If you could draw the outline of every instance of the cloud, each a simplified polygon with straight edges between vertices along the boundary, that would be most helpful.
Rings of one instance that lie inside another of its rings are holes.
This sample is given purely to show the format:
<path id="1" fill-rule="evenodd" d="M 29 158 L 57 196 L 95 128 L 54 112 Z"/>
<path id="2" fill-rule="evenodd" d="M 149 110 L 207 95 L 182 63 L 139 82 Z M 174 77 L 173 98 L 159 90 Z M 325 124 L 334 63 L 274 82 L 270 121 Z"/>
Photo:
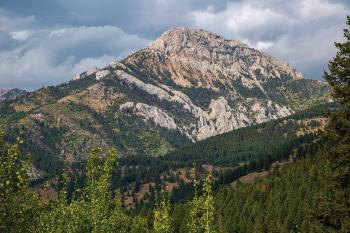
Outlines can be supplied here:
<path id="1" fill-rule="evenodd" d="M 29 31 L 25 30 L 8 32 L 13 40 L 21 42 L 15 48 L 7 50 L 0 50 L 0 86 L 7 88 L 18 87 L 31 89 L 40 87 L 44 85 L 58 84 L 72 78 L 75 73 L 84 71 L 93 67 L 103 67 L 113 60 L 122 58 L 128 54 L 147 45 L 149 41 L 136 35 L 131 35 L 116 27 L 112 26 L 90 27 L 83 26 L 77 27 L 61 26 L 59 27 L 42 29 Z"/>
<path id="2" fill-rule="evenodd" d="M 34 1 L 2 0 L 0 4 L 0 87 L 5 88 L 19 87 L 31 89 L 46 85 L 56 84 L 69 80 L 76 73 L 90 68 L 103 66 L 111 61 L 125 56 L 146 45 L 160 35 L 163 31 L 176 26 L 185 26 L 202 28 L 216 33 L 230 39 L 236 39 L 274 56 L 288 61 L 310 78 L 319 79 L 328 62 L 336 52 L 333 42 L 342 40 L 342 30 L 345 26 L 345 16 L 350 10 L 350 2 L 346 0 L 295 0 L 291 1 L 277 0 L 134 0 L 127 1 L 105 0 L 69 0 L 38 0 Z"/>
<path id="3" fill-rule="evenodd" d="M 264 41 L 259 41 L 254 45 L 252 46 L 256 48 L 259 50 L 263 51 L 268 49 L 274 46 L 274 42 Z"/>
<path id="4" fill-rule="evenodd" d="M 10 32 L 10 34 L 12 38 L 12 39 L 22 41 L 26 40 L 30 35 L 33 32 L 26 30 L 22 30 L 20 31 L 14 31 Z"/>
<path id="5" fill-rule="evenodd" d="M 333 57 L 336 51 L 332 42 L 342 40 L 342 30 L 345 26 L 346 13 L 350 12 L 350 6 L 344 4 L 336 1 L 316 0 L 297 0 L 292 3 L 286 1 L 270 0 L 265 1 L 251 0 L 229 3 L 223 11 L 214 12 L 210 7 L 203 11 L 194 11 L 189 14 L 193 20 L 193 24 L 198 27 L 210 30 L 231 39 L 236 39 L 256 48 L 288 61 L 299 69 L 309 78 L 320 79 L 328 61 Z"/>
<path id="6" fill-rule="evenodd" d="M 191 21 L 185 16 L 190 12 L 196 10 L 205 10 L 210 4 L 216 10 L 224 8 L 227 0 L 131 0 L 127 1 L 115 0 L 55 0 L 38 0 L 32 1 L 10 0 L 1 0 L 0 7 L 7 9 L 20 15 L 34 15 L 39 19 L 44 19 L 44 24 L 51 27 L 60 24 L 75 26 L 79 26 L 83 25 L 92 26 L 110 25 L 118 27 L 129 34 L 137 34 L 141 36 L 153 39 L 162 32 L 172 27 L 184 25 L 188 25 Z"/>
<path id="7" fill-rule="evenodd" d="M 309 20 L 312 19 L 317 19 L 329 16 L 333 16 L 339 14 L 343 14 L 347 12 L 345 7 L 341 4 L 336 2 L 330 2 L 318 0 L 303 0 L 305 1 L 300 1 L 299 4 L 301 5 L 299 13 L 299 17 L 300 16 Z"/>
<path id="8" fill-rule="evenodd" d="M 328 61 L 336 54 L 336 50 L 332 41 L 342 41 L 343 34 L 341 28 L 343 27 L 336 26 L 321 29 L 311 33 L 297 34 L 299 33 L 291 33 L 283 35 L 278 39 L 272 47 L 265 51 L 269 53 L 289 61 L 292 64 L 296 66 L 299 70 L 303 71 L 307 78 L 312 78 L 321 79 L 324 70 L 326 70 Z"/>

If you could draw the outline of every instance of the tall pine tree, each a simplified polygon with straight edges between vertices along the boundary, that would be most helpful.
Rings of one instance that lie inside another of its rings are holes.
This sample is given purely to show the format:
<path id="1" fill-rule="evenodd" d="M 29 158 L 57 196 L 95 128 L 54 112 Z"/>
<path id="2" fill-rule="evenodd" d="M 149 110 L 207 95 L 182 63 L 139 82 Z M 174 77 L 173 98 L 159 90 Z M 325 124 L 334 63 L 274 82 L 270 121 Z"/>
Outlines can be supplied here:
<path id="1" fill-rule="evenodd" d="M 324 148 L 322 152 L 322 158 L 325 162 L 326 169 L 323 175 L 323 180 L 326 188 L 317 197 L 315 212 L 316 221 L 315 228 L 315 232 L 350 232 L 350 34 L 349 30 L 350 26 L 350 18 L 348 15 L 347 20 L 348 29 L 344 29 L 345 42 L 341 43 L 334 43 L 338 51 L 333 60 L 329 62 L 329 72 L 325 72 L 325 78 L 331 86 L 333 98 L 344 106 L 345 110 L 341 112 L 330 114 L 323 138 L 324 142 Z"/>

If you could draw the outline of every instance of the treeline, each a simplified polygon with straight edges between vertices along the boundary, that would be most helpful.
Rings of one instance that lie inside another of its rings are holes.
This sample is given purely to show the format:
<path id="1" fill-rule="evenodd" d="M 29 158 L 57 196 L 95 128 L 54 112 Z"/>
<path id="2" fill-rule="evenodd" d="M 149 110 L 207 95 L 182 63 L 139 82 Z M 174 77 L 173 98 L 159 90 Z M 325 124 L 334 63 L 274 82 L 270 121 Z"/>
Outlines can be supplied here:
<path id="1" fill-rule="evenodd" d="M 192 184 L 183 184 L 169 197 L 159 191 L 156 196 L 158 200 L 154 209 L 143 209 L 139 215 L 131 215 L 126 213 L 122 206 L 119 192 L 112 187 L 113 174 L 117 165 L 115 149 L 102 156 L 100 149 L 93 150 L 88 157 L 86 164 L 86 176 L 79 187 L 74 188 L 68 193 L 70 180 L 66 177 L 65 188 L 58 193 L 57 198 L 47 203 L 42 202 L 37 194 L 28 188 L 28 166 L 30 165 L 20 147 L 23 143 L 20 139 L 14 144 L 7 145 L 0 139 L 0 217 L 0 232 L 7 232 L 182 232 L 306 232 L 325 232 L 323 224 L 317 216 L 323 213 L 314 207 L 320 203 L 316 196 L 321 195 L 324 190 L 329 190 L 323 175 L 329 173 L 329 163 L 324 155 L 314 156 L 319 149 L 316 145 L 325 144 L 323 153 L 327 154 L 330 146 L 326 136 L 320 141 L 301 144 L 294 152 L 295 158 L 302 159 L 281 169 L 277 168 L 273 170 L 271 175 L 252 184 L 242 184 L 238 182 L 235 188 L 229 188 L 219 189 L 218 193 L 214 195 L 210 175 L 202 182 L 196 181 Z M 346 227 L 346 219 L 341 219 L 340 227 Z M 334 232 L 348 232 L 340 229 L 336 227 Z M 333 125 L 327 125 L 326 132 L 332 129 Z M 342 131 L 342 136 L 349 133 Z"/>

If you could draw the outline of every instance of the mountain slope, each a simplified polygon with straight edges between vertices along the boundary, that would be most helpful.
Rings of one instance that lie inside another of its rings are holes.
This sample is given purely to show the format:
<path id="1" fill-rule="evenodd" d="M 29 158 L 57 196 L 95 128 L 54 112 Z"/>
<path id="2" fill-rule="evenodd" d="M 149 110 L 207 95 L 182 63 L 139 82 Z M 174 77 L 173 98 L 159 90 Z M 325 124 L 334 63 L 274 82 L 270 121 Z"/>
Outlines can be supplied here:
<path id="1" fill-rule="evenodd" d="M 64 160 L 73 164 L 84 159 L 88 149 L 98 146 L 104 148 L 116 146 L 123 155 L 147 155 L 156 156 L 163 155 L 183 145 L 200 140 L 238 128 L 286 116 L 326 99 L 329 88 L 324 82 L 304 79 L 301 74 L 288 64 L 236 41 L 231 41 L 206 31 L 193 29 L 176 28 L 166 32 L 158 39 L 147 47 L 131 55 L 120 62 L 114 62 L 102 69 L 96 69 L 79 74 L 71 81 L 58 86 L 43 88 L 15 99 L 0 103 L 0 123 L 13 135 L 22 130 L 29 140 L 25 148 L 35 156 L 35 164 L 41 170 L 48 173 L 59 172 Z"/>

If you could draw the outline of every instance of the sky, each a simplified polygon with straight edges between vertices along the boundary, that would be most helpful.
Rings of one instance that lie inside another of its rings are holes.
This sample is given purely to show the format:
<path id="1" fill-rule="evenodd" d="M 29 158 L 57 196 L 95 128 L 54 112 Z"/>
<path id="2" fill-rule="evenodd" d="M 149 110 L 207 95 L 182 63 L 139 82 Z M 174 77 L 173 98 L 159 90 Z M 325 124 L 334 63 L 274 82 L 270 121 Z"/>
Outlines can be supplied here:
<path id="1" fill-rule="evenodd" d="M 96 67 L 103 67 L 114 60 L 119 60 L 144 47 L 170 28 L 181 26 L 204 29 L 218 34 L 228 39 L 239 40 L 255 48 L 287 61 L 303 73 L 306 78 L 321 79 L 328 62 L 335 54 L 334 42 L 343 40 L 343 28 L 345 28 L 346 15 L 350 13 L 350 0 L 229 0 L 69 0 L 0 0 L 0 88 L 20 88 L 31 90 L 45 86 L 58 84 L 72 79 L 75 74 Z"/>

